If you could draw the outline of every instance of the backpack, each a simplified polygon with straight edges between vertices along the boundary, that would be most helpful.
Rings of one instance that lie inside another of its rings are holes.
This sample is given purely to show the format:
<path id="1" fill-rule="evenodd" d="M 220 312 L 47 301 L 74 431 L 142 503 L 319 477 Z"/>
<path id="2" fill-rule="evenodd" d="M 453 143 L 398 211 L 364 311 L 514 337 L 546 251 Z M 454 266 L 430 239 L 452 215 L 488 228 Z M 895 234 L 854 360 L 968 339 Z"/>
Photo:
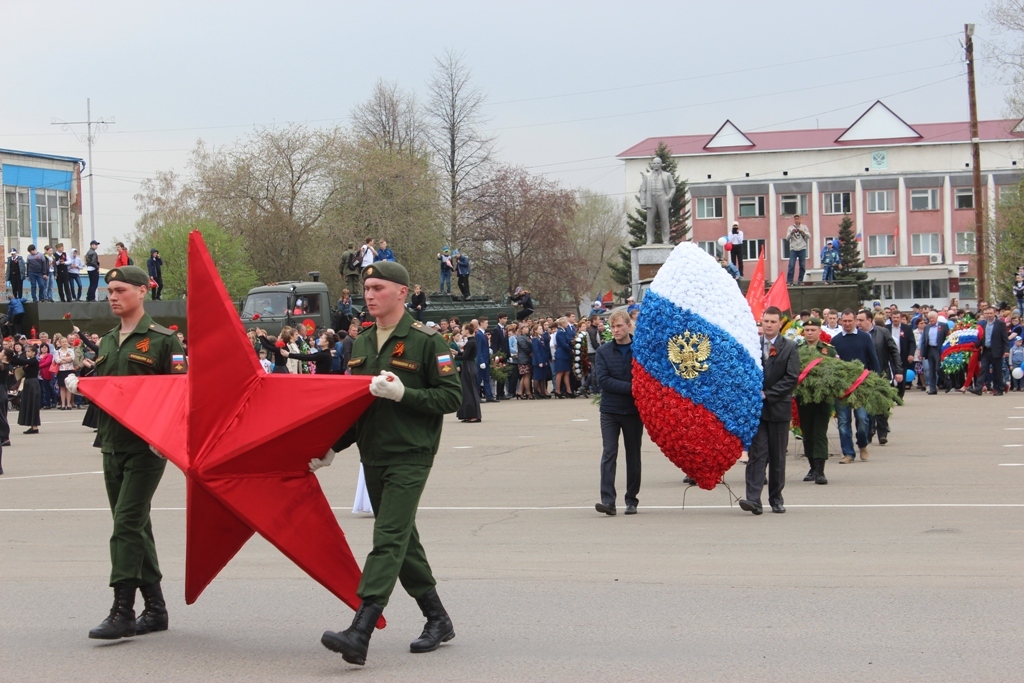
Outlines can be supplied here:
<path id="1" fill-rule="evenodd" d="M 357 270 L 360 268 L 362 261 L 362 254 L 358 251 L 353 251 L 349 257 L 347 264 L 348 270 Z"/>
<path id="2" fill-rule="evenodd" d="M 132 266 L 136 265 L 135 264 L 132 258 L 129 256 L 127 261 L 127 265 Z"/>

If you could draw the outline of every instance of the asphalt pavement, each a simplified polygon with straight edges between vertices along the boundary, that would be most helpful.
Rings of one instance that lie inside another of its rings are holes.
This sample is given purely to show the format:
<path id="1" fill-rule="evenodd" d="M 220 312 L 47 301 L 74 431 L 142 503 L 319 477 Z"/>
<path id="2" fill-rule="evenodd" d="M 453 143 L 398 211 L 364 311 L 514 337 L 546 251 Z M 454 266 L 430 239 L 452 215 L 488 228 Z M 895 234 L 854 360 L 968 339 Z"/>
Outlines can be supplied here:
<path id="1" fill-rule="evenodd" d="M 4 449 L 0 494 L 0 681 L 446 681 L 958 681 L 1014 681 L 1024 676 L 1024 393 L 982 397 L 912 392 L 893 418 L 889 445 L 872 445 L 870 461 L 844 465 L 829 459 L 827 487 L 801 482 L 807 468 L 797 441 L 790 439 L 784 514 L 749 515 L 736 508 L 724 486 L 710 492 L 684 486 L 681 473 L 646 439 L 639 515 L 623 516 L 624 465 L 619 465 L 619 516 L 597 514 L 600 448 L 599 409 L 586 399 L 485 404 L 483 422 L 469 425 L 447 416 L 441 447 L 417 517 L 420 533 L 457 632 L 455 639 L 435 653 L 413 655 L 407 649 L 423 625 L 415 603 L 398 588 L 387 610 L 388 628 L 374 634 L 366 667 L 351 667 L 319 644 L 321 631 L 347 627 L 353 613 L 259 536 L 251 539 L 191 607 L 184 604 L 185 495 L 183 475 L 170 465 L 154 501 L 153 520 L 170 612 L 170 631 L 110 643 L 88 640 L 87 633 L 110 608 L 108 541 L 111 524 L 92 432 L 79 425 L 84 412 L 45 411 L 40 436 L 26 436 L 15 425 L 12 446 Z M 358 464 L 353 450 L 317 474 L 360 563 L 370 548 L 373 517 L 351 514 Z M 735 466 L 725 479 L 742 497 L 743 465 Z M 834 421 L 830 437 L 838 453 Z"/>

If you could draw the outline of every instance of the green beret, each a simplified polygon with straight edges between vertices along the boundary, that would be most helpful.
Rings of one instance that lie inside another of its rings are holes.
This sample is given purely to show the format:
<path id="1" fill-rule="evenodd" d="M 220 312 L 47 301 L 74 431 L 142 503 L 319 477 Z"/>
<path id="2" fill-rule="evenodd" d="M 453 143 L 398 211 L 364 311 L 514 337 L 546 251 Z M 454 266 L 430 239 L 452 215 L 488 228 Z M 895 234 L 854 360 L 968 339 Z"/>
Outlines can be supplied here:
<path id="1" fill-rule="evenodd" d="M 135 266 L 124 266 L 109 270 L 105 277 L 105 282 L 108 284 L 113 281 L 125 282 L 132 285 L 141 286 L 148 286 L 150 279 L 148 273 L 139 267 Z"/>
<path id="2" fill-rule="evenodd" d="M 394 282 L 407 287 L 409 286 L 409 275 L 405 267 L 396 262 L 390 261 L 381 261 L 373 264 L 363 269 L 362 274 L 363 281 L 373 278 Z"/>
<path id="3" fill-rule="evenodd" d="M 822 326 L 822 322 L 820 318 L 814 317 L 810 317 L 807 321 L 802 324 L 805 326 L 810 325 L 820 327 Z"/>

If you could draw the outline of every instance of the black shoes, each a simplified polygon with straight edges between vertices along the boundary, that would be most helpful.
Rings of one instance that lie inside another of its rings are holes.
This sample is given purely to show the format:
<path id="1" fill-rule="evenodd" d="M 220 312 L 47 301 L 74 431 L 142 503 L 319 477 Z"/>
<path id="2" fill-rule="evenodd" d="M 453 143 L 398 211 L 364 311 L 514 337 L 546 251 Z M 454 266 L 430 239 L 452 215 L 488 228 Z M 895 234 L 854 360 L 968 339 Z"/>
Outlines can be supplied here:
<path id="1" fill-rule="evenodd" d="M 786 513 L 786 508 L 781 504 L 774 505 L 770 506 L 773 513 Z"/>
<path id="2" fill-rule="evenodd" d="M 374 628 L 383 610 L 381 606 L 364 600 L 356 614 L 350 627 L 344 631 L 340 632 L 325 631 L 321 639 L 321 643 L 330 650 L 340 653 L 345 661 L 357 665 L 364 665 L 368 649 L 368 644 Z"/>
<path id="3" fill-rule="evenodd" d="M 693 478 L 688 475 L 684 477 L 684 483 L 691 486 L 695 485 L 698 483 Z"/>
<path id="4" fill-rule="evenodd" d="M 637 506 L 632 504 L 626 505 L 625 514 L 628 515 L 633 515 L 637 514 Z"/>
<path id="5" fill-rule="evenodd" d="M 886 445 L 887 443 L 887 437 L 885 436 L 879 436 L 878 439 L 879 445 Z"/>
<path id="6" fill-rule="evenodd" d="M 981 396 L 983 392 L 982 391 L 981 389 L 973 388 L 967 390 L 969 391 L 969 392 L 976 395 Z"/>
<path id="7" fill-rule="evenodd" d="M 136 635 L 143 635 L 151 632 L 164 631 L 168 630 L 168 614 L 160 583 L 141 586 L 139 590 L 144 600 L 145 608 L 136 621 Z"/>
<path id="8" fill-rule="evenodd" d="M 814 480 L 817 485 L 827 485 L 828 482 L 824 474 L 824 467 L 827 459 L 815 459 L 812 463 L 815 472 L 815 476 Z"/>
<path id="9" fill-rule="evenodd" d="M 745 511 L 750 512 L 755 515 L 759 515 L 763 514 L 762 504 L 744 499 L 737 501 L 740 508 Z"/>
<path id="10" fill-rule="evenodd" d="M 89 631 L 89 638 L 93 639 L 114 640 L 127 637 L 136 636 L 136 619 L 134 611 L 134 605 L 136 589 L 123 584 L 116 584 L 114 588 L 115 595 L 113 605 L 107 618 L 98 626 Z"/>
<path id="11" fill-rule="evenodd" d="M 616 508 L 614 504 L 597 503 L 595 506 L 596 511 L 607 515 L 612 516 L 616 515 Z"/>
<path id="12" fill-rule="evenodd" d="M 816 466 L 812 460 L 811 466 L 808 472 L 803 479 L 804 483 L 805 482 L 815 481 L 816 471 Z"/>
<path id="13" fill-rule="evenodd" d="M 447 642 L 453 639 L 455 635 L 453 625 L 436 592 L 436 588 L 431 588 L 427 593 L 416 599 L 427 621 L 419 638 L 410 644 L 410 651 L 414 653 L 424 653 L 436 650 L 442 642 Z"/>
<path id="14" fill-rule="evenodd" d="M 25 434 L 38 434 L 39 430 L 35 428 L 30 428 L 30 429 L 23 432 Z"/>

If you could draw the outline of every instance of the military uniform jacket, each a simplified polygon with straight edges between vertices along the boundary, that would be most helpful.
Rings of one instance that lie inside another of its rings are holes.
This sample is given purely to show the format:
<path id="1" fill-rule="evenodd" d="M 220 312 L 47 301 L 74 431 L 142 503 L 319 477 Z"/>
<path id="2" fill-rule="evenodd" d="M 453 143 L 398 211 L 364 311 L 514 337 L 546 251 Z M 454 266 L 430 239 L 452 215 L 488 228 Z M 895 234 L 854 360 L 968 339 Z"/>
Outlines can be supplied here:
<path id="1" fill-rule="evenodd" d="M 401 402 L 384 399 L 375 400 L 357 422 L 352 436 L 357 442 L 362 462 L 367 465 L 382 466 L 401 464 L 418 464 L 430 466 L 438 449 L 444 414 L 456 411 L 461 404 L 461 385 L 451 350 L 440 334 L 424 325 L 406 311 L 378 354 L 377 324 L 364 329 L 355 340 L 348 366 L 353 375 L 377 375 L 386 370 L 395 373 L 406 388 Z"/>
<path id="2" fill-rule="evenodd" d="M 148 314 L 144 314 L 133 332 L 119 345 L 120 326 L 116 327 L 101 338 L 98 347 L 95 377 L 113 376 L 186 374 L 187 364 L 182 347 L 174 331 L 156 324 Z M 149 445 L 143 440 L 100 409 L 98 413 L 98 434 L 102 453 L 129 453 L 149 450 Z"/>

